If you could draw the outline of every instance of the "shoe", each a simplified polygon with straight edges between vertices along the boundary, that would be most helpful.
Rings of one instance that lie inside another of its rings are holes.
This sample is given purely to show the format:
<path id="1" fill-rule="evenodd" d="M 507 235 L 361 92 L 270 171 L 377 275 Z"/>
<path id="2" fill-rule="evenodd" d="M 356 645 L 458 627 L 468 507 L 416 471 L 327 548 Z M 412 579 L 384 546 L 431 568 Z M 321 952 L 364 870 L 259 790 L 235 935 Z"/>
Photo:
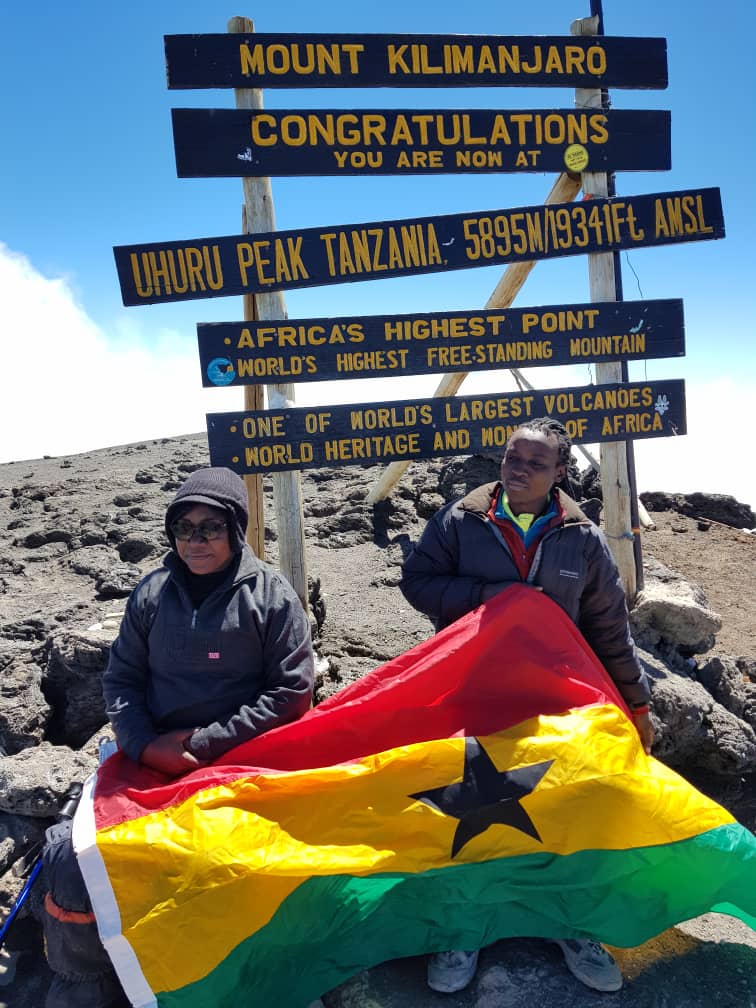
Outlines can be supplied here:
<path id="1" fill-rule="evenodd" d="M 620 990 L 623 984 L 621 972 L 611 954 L 598 942 L 591 940 L 557 940 L 556 944 L 562 949 L 567 967 L 575 977 L 588 987 L 601 992 L 614 992 Z"/>
<path id="2" fill-rule="evenodd" d="M 478 950 L 470 951 L 453 950 L 439 953 L 434 955 L 429 958 L 427 970 L 427 984 L 432 990 L 443 993 L 451 993 L 459 991 L 468 986 L 476 971 L 479 954 Z"/>

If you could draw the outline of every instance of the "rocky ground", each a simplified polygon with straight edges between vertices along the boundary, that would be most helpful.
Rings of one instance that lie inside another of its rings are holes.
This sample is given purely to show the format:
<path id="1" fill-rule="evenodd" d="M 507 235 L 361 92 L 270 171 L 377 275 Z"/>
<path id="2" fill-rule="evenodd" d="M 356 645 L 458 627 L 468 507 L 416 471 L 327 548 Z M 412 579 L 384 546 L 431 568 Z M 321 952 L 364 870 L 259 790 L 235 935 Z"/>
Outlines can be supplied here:
<path id="1" fill-rule="evenodd" d="M 157 565 L 166 547 L 161 527 L 165 506 L 188 471 L 208 462 L 205 438 L 199 435 L 0 466 L 0 744 L 7 755 L 0 760 L 0 922 L 22 886 L 11 867 L 41 835 L 68 784 L 94 765 L 97 735 L 104 719 L 97 683 L 128 592 L 142 574 Z M 753 829 L 756 823 L 753 777 L 756 767 L 756 539 L 753 512 L 731 500 L 666 494 L 645 497 L 655 528 L 642 532 L 646 584 L 633 615 L 636 636 L 654 681 L 654 716 L 661 735 L 655 753 L 712 793 Z M 460 458 L 412 465 L 388 501 L 371 508 L 364 498 L 381 469 L 352 467 L 305 473 L 302 484 L 310 591 L 320 663 L 319 700 L 428 636 L 431 626 L 405 603 L 397 587 L 401 561 L 429 517 L 443 502 L 496 475 L 492 460 Z M 727 918 L 711 915 L 669 931 L 640 949 L 618 953 L 628 980 L 622 993 L 599 998 L 606 1008 L 629 1005 L 680 1008 L 717 1003 L 728 1008 L 756 1008 L 756 935 Z M 446 1005 L 511 1006 L 592 1005 L 600 1000 L 571 981 L 554 952 L 540 942 L 504 942 L 486 951 L 475 986 L 445 1000 Z M 14 925 L 0 967 L 0 1008 L 42 1008 L 47 977 L 33 914 L 22 914 Z M 325 1001 L 332 1008 L 442 1003 L 422 986 L 422 962 L 411 960 L 365 973 Z M 266 559 L 277 563 L 277 546 L 270 483 L 266 481 Z"/>
<path id="2" fill-rule="evenodd" d="M 712 609 L 722 616 L 722 626 L 716 637 L 716 651 L 733 655 L 756 656 L 756 536 L 749 536 L 743 530 L 699 520 L 671 511 L 650 511 L 649 515 L 656 527 L 643 531 L 642 542 L 644 554 L 665 564 L 702 588 Z"/>

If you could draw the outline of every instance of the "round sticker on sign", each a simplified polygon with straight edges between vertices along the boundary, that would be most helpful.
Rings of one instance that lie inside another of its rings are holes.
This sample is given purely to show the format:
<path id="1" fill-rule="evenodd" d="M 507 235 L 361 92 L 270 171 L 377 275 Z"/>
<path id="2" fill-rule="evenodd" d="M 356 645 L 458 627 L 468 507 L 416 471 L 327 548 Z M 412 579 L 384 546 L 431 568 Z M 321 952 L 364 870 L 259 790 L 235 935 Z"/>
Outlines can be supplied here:
<path id="1" fill-rule="evenodd" d="M 588 166 L 589 157 L 587 149 L 580 144 L 572 144 L 566 148 L 564 156 L 564 162 L 568 170 L 572 172 L 581 172 Z"/>
<path id="2" fill-rule="evenodd" d="M 232 361 L 226 358 L 215 358 L 209 364 L 207 368 L 207 374 L 210 381 L 217 386 L 224 386 L 229 384 L 235 379 L 235 370 Z"/>

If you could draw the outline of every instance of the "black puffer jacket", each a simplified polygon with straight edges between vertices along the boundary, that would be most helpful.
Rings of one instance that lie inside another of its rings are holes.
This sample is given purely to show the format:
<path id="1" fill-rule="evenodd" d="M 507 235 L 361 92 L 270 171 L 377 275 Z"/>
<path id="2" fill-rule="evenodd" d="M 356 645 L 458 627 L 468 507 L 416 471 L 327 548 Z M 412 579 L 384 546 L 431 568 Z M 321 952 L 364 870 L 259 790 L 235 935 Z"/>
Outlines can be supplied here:
<path id="1" fill-rule="evenodd" d="M 201 760 L 213 760 L 241 742 L 302 716 L 311 706 L 314 666 L 309 624 L 298 598 L 286 580 L 245 546 L 238 560 L 231 565 L 228 577 L 195 611 L 182 578 L 183 565 L 173 551 L 164 558 L 164 567 L 146 576 L 133 590 L 102 681 L 107 711 L 121 748 L 136 761 L 144 748 L 162 732 L 179 728 L 198 728 L 191 737 L 191 751 Z"/>
<path id="2" fill-rule="evenodd" d="M 638 661 L 629 628 L 625 597 L 618 571 L 603 534 L 567 495 L 558 493 L 565 516 L 562 524 L 548 530 L 540 541 L 525 582 L 537 586 L 566 611 L 598 657 L 628 703 L 645 703 L 650 695 L 647 679 Z M 497 526 L 486 517 L 493 497 L 501 488 L 501 483 L 491 483 L 475 489 L 463 499 L 445 506 L 432 518 L 404 564 L 400 588 L 412 606 L 430 617 L 439 630 L 479 606 L 483 587 L 493 583 L 523 583 L 508 546 Z"/>

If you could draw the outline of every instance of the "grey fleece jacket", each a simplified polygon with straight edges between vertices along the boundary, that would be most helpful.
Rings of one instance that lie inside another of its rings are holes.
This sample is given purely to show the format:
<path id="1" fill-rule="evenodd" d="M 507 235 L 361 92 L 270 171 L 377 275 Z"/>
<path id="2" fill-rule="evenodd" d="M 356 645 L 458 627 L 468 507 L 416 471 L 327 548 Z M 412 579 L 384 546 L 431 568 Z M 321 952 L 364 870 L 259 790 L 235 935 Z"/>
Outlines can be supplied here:
<path id="1" fill-rule="evenodd" d="M 558 493 L 565 513 L 564 522 L 543 534 L 525 582 L 539 587 L 568 614 L 612 678 L 624 699 L 631 704 L 647 703 L 650 694 L 648 682 L 638 660 L 629 627 L 625 597 L 618 571 L 603 534 L 566 494 Z M 467 496 L 442 508 L 430 521 L 417 544 L 404 562 L 400 588 L 411 605 L 431 618 L 439 630 L 480 605 L 482 588 L 490 583 L 523 583 L 507 544 L 498 527 L 486 517 L 493 495 L 499 493 L 501 483 L 490 483 L 472 490 Z"/>
<path id="2" fill-rule="evenodd" d="M 162 732 L 180 728 L 195 728 L 189 747 L 199 760 L 212 760 L 244 741 L 303 715 L 311 706 L 314 666 L 309 624 L 300 602 L 286 580 L 245 546 L 240 558 L 231 565 L 228 577 L 195 611 L 182 577 L 183 565 L 174 551 L 164 558 L 164 567 L 147 575 L 133 590 L 103 678 L 103 689 L 109 717 L 121 748 L 136 762 L 145 747 Z"/>

